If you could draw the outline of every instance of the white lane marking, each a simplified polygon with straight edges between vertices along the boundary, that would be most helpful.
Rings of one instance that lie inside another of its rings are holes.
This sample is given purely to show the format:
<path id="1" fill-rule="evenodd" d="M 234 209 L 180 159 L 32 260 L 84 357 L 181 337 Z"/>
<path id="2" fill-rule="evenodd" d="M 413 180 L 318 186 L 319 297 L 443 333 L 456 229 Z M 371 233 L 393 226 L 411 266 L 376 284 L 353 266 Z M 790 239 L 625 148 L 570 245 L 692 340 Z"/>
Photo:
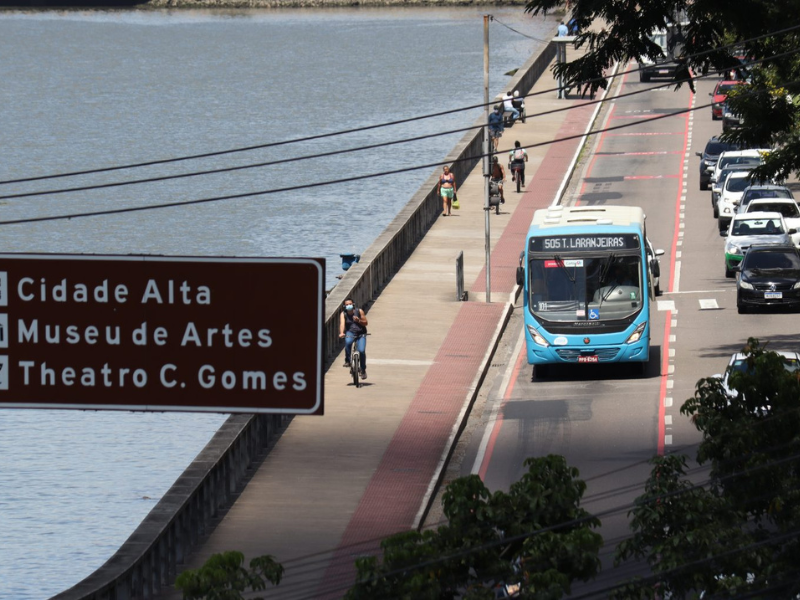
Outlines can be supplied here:
<path id="1" fill-rule="evenodd" d="M 677 292 L 663 292 L 663 295 L 678 294 L 695 294 L 699 293 L 706 294 L 710 294 L 728 292 L 735 291 L 735 287 L 730 289 L 703 290 L 689 290 Z"/>
<path id="2" fill-rule="evenodd" d="M 672 319 L 671 323 L 671 327 L 674 328 L 678 327 L 677 326 L 677 319 Z"/>
<path id="3" fill-rule="evenodd" d="M 668 365 L 667 372 L 669 374 L 674 374 L 675 368 L 675 366 L 673 365 Z"/>
<path id="4" fill-rule="evenodd" d="M 665 407 L 672 407 L 673 403 L 673 398 L 671 397 L 665 397 L 665 402 L 664 400 Z"/>
<path id="5" fill-rule="evenodd" d="M 675 273 L 673 287 L 673 292 L 678 292 L 680 287 L 681 265 L 681 261 L 676 261 L 675 266 Z"/>
<path id="6" fill-rule="evenodd" d="M 719 309 L 716 299 L 698 299 L 698 300 L 700 306 L 700 310 L 710 310 Z"/>
<path id="7" fill-rule="evenodd" d="M 672 389 L 674 385 L 674 381 L 670 379 L 671 380 L 668 380 L 666 385 L 667 389 Z"/>
<path id="8" fill-rule="evenodd" d="M 657 311 L 675 311 L 675 302 L 670 300 L 657 300 Z"/>
<path id="9" fill-rule="evenodd" d="M 430 366 L 434 364 L 434 360 L 418 360 L 396 359 L 387 359 L 375 358 L 369 357 L 369 363 L 373 365 L 411 366 Z"/>
<path id="10" fill-rule="evenodd" d="M 521 330 L 519 337 L 512 353 L 512 358 L 502 380 L 501 385 L 494 403 L 491 410 L 471 472 L 471 474 L 477 474 L 479 473 L 484 460 L 487 448 L 495 427 L 499 411 L 503 403 L 506 392 L 515 368 L 517 358 L 522 351 L 522 345 L 524 342 L 524 330 Z"/>
<path id="11" fill-rule="evenodd" d="M 670 348 L 669 351 L 669 356 L 670 358 L 674 358 L 675 354 L 675 350 L 674 348 Z"/>
<path id="12" fill-rule="evenodd" d="M 665 415 L 665 425 L 670 426 L 672 425 L 672 416 L 670 415 Z"/>
<path id="13" fill-rule="evenodd" d="M 676 258 L 681 258 L 682 254 L 682 251 L 676 251 Z"/>
<path id="14" fill-rule="evenodd" d="M 676 341 L 676 335 L 672 334 L 669 336 L 669 340 L 671 343 Z"/>
<path id="15" fill-rule="evenodd" d="M 672 445 L 672 440 L 673 436 L 671 435 L 665 435 L 665 445 Z"/>

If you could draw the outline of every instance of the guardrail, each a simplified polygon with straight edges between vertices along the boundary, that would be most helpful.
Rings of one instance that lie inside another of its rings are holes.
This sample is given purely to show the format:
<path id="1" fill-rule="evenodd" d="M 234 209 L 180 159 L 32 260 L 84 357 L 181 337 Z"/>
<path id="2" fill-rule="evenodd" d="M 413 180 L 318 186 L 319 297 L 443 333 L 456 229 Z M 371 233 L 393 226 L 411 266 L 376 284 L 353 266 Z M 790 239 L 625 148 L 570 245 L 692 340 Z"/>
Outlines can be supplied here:
<path id="1" fill-rule="evenodd" d="M 156 597 L 163 587 L 171 585 L 181 564 L 201 537 L 211 532 L 222 508 L 228 506 L 245 481 L 249 467 L 268 449 L 270 442 L 291 417 L 276 415 L 232 415 L 119 550 L 97 571 L 70 589 L 55 596 L 52 600 L 149 600 Z M 434 172 L 426 181 L 385 230 L 349 270 L 327 298 L 325 329 L 325 359 L 328 366 L 342 349 L 338 328 L 339 313 L 345 298 L 351 297 L 357 305 L 366 309 L 400 268 L 439 216 L 441 205 L 437 194 L 438 172 Z M 483 129 L 477 129 L 464 136 L 446 158 L 457 181 L 461 183 L 481 158 Z M 555 45 L 551 42 L 526 62 L 506 88 L 526 95 L 555 55 Z"/>

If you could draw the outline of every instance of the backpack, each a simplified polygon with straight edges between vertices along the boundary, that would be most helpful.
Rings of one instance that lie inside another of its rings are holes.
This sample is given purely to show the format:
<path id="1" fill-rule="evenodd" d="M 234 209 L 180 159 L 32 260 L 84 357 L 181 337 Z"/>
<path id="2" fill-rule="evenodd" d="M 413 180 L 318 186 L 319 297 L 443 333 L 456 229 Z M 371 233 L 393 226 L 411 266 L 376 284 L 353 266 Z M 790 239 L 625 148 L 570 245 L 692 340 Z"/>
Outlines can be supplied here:
<path id="1" fill-rule="evenodd" d="M 513 158 L 517 161 L 523 161 L 525 156 L 525 152 L 522 148 L 518 148 L 514 150 Z"/>

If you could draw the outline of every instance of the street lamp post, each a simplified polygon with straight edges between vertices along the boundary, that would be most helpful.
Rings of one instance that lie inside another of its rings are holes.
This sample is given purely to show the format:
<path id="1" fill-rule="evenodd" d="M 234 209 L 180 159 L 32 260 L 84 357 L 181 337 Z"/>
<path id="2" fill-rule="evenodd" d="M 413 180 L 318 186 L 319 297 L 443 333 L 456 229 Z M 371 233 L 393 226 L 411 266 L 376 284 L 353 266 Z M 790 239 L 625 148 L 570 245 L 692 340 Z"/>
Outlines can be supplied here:
<path id="1" fill-rule="evenodd" d="M 490 188 L 489 178 L 490 174 L 490 142 L 488 126 L 489 108 L 489 23 L 490 15 L 484 15 L 484 120 L 483 153 L 484 191 L 485 234 L 486 274 L 486 303 L 491 302 L 491 275 L 490 256 L 491 252 L 490 241 L 490 219 L 489 212 L 491 207 L 489 202 Z"/>

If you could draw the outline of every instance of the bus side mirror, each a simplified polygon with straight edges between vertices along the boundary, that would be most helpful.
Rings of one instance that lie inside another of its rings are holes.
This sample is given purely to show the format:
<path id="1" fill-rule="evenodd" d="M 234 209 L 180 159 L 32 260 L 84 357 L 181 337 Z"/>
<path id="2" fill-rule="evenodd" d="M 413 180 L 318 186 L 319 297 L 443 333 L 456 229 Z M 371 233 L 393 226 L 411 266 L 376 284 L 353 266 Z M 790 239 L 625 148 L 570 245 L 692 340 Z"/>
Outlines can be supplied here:
<path id="1" fill-rule="evenodd" d="M 524 267 L 520 266 L 516 268 L 516 281 L 517 285 L 523 285 L 524 281 Z"/>
<path id="2" fill-rule="evenodd" d="M 660 265 L 658 261 L 655 258 L 650 260 L 650 266 L 651 272 L 653 277 L 659 277 L 660 275 Z"/>
<path id="3" fill-rule="evenodd" d="M 662 249 L 656 249 L 655 252 L 655 256 L 661 256 L 665 254 L 665 251 Z"/>

